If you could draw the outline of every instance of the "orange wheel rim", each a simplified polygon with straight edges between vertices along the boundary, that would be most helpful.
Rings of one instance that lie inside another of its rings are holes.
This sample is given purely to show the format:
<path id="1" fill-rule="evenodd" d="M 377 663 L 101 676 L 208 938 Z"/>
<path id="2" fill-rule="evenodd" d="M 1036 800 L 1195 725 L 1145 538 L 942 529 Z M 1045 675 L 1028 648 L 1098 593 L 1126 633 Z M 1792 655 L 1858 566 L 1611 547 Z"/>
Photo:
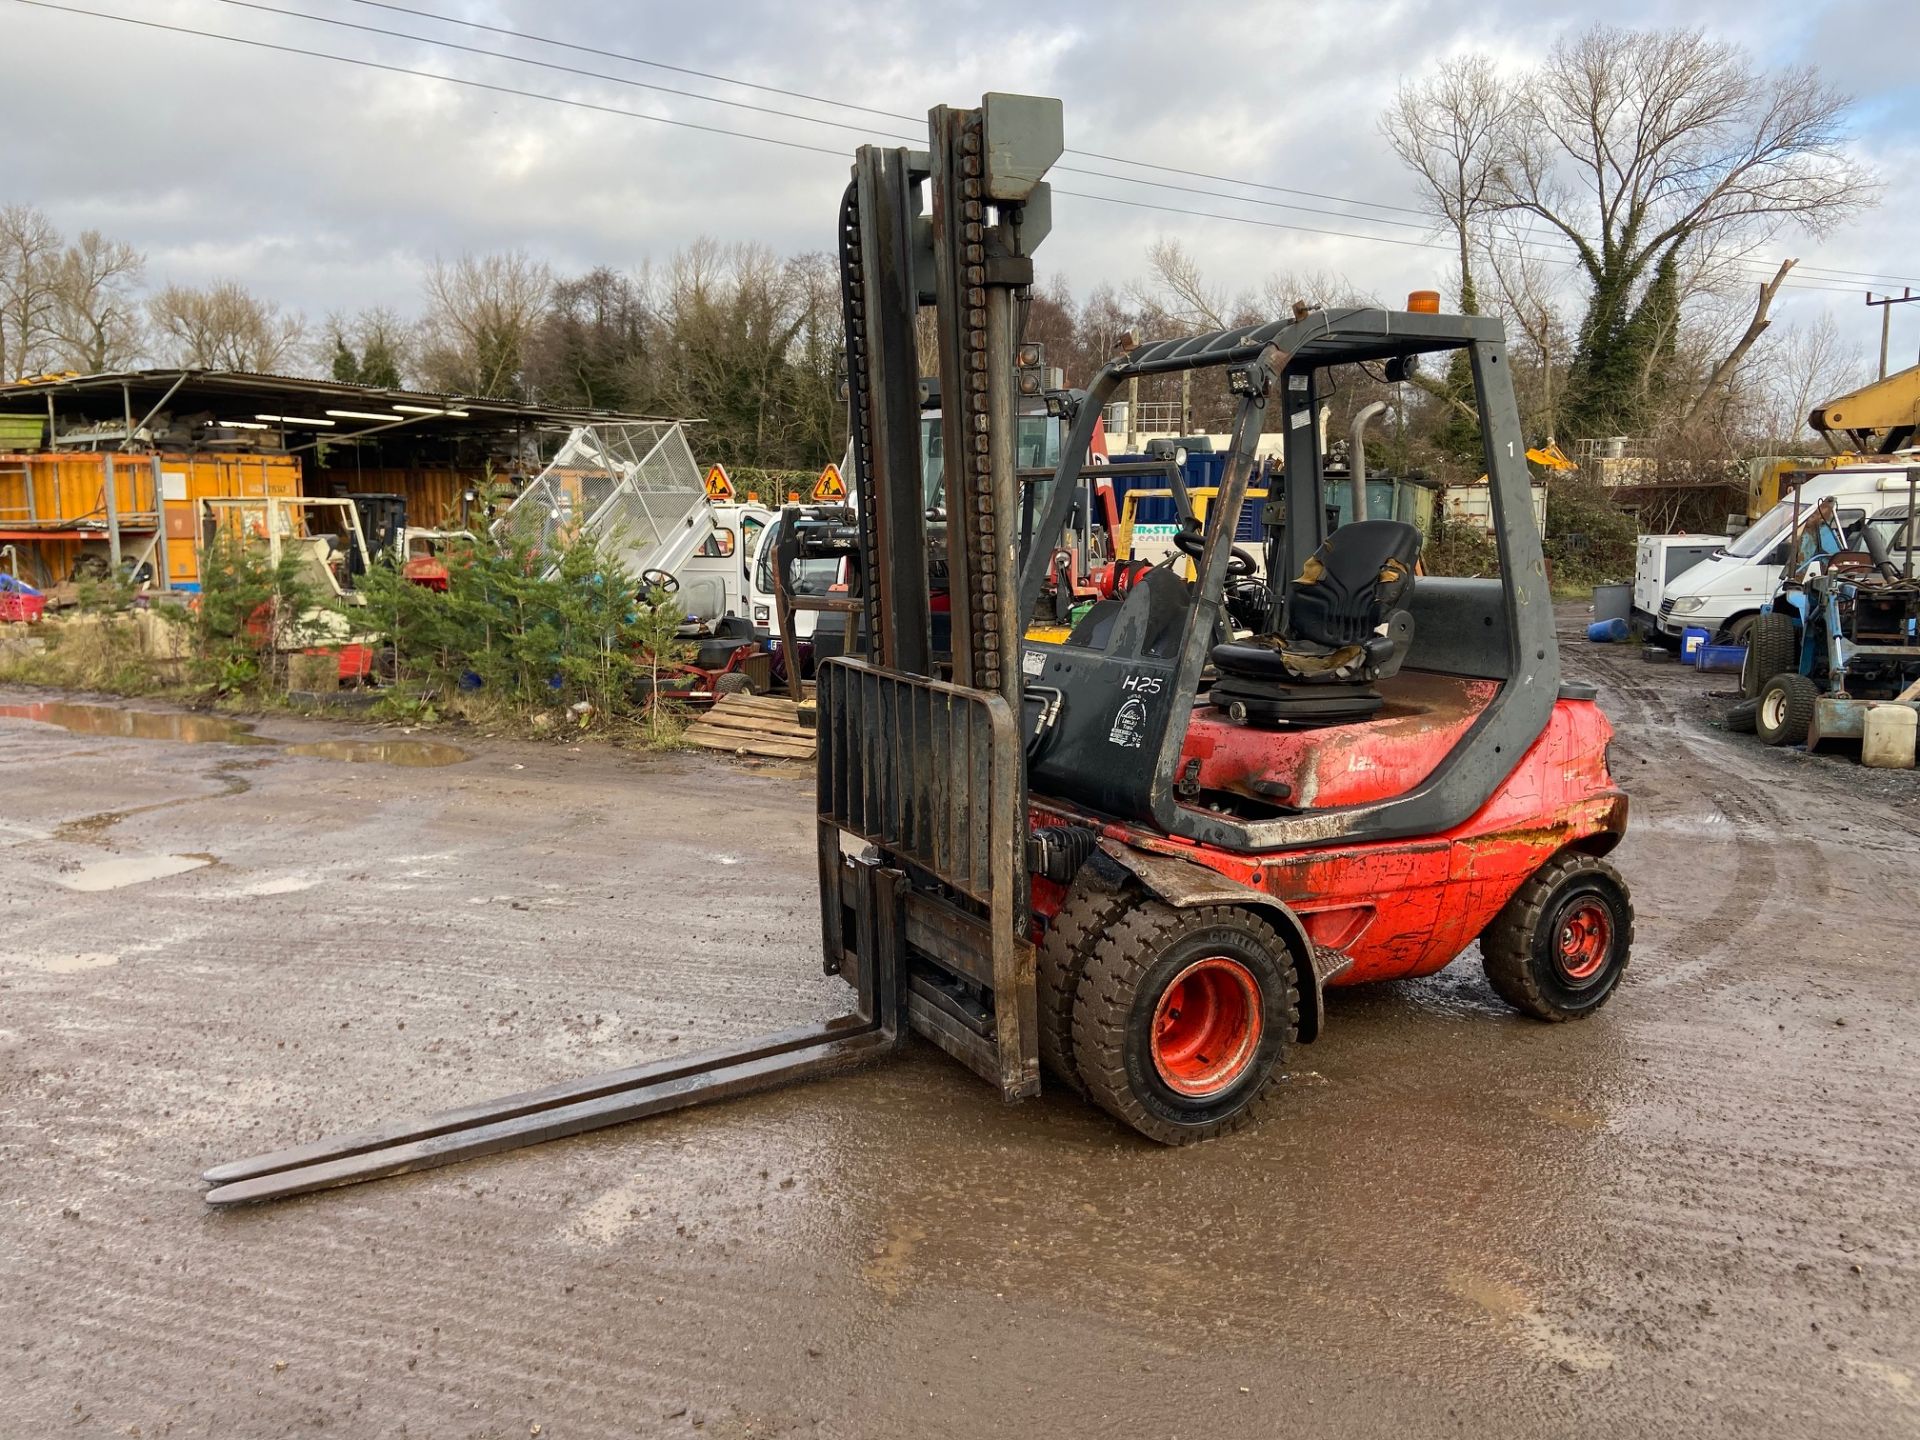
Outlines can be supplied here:
<path id="1" fill-rule="evenodd" d="M 1220 1094 L 1232 1086 L 1251 1066 L 1263 1030 L 1259 982 L 1245 965 L 1227 956 L 1212 956 L 1193 963 L 1176 975 L 1158 1001 L 1152 1021 L 1150 1050 L 1160 1080 L 1177 1093 L 1191 1098 L 1205 1098 Z"/>
<path id="2" fill-rule="evenodd" d="M 1558 967 L 1566 980 L 1577 985 L 1589 984 L 1597 977 L 1607 962 L 1612 948 L 1613 924 L 1610 910 L 1601 900 L 1590 898 L 1574 902 L 1562 912 L 1555 940 L 1555 956 Z"/>

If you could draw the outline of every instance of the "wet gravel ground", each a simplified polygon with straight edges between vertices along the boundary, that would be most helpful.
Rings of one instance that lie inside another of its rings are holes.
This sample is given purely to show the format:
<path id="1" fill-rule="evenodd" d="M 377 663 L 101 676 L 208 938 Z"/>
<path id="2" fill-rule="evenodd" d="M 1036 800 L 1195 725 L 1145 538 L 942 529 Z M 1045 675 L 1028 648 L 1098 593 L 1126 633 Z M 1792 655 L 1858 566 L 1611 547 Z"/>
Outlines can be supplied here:
<path id="1" fill-rule="evenodd" d="M 1326 1039 L 1300 1053 L 1276 1119 L 1248 1135 L 1178 1153 L 1148 1147 L 1065 1094 L 1010 1108 L 928 1048 L 865 1073 L 401 1179 L 226 1214 L 206 1211 L 195 1178 L 204 1166 L 266 1147 L 836 1014 L 846 992 L 818 972 L 809 786 L 709 760 L 459 740 L 472 758 L 436 768 L 254 745 L 85 734 L 0 718 L 0 1436 L 1107 1436 L 1905 1436 L 1920 1433 L 1920 980 L 1914 975 L 1920 784 L 1720 733 L 1711 692 L 1733 682 L 1568 639 L 1566 669 L 1599 681 L 1635 814 L 1619 853 L 1640 914 L 1633 973 L 1610 1007 L 1587 1023 L 1549 1028 L 1505 1013 L 1469 955 L 1436 978 L 1335 994 Z M 262 735 L 307 744 L 366 733 L 277 720 Z"/>

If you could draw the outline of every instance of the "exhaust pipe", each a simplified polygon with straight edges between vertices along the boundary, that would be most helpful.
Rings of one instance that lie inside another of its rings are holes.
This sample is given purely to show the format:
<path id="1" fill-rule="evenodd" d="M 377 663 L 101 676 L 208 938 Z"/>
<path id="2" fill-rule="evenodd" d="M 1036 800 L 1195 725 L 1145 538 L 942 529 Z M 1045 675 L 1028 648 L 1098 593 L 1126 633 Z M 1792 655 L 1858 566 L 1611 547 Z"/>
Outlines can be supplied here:
<path id="1" fill-rule="evenodd" d="M 1364 517 L 1366 471 L 1365 456 L 1365 430 L 1371 420 L 1386 411 L 1389 407 L 1386 401 L 1375 401 L 1364 407 L 1355 416 L 1350 427 L 1349 444 L 1349 490 L 1341 523 L 1352 523 L 1358 510 L 1360 517 Z"/>

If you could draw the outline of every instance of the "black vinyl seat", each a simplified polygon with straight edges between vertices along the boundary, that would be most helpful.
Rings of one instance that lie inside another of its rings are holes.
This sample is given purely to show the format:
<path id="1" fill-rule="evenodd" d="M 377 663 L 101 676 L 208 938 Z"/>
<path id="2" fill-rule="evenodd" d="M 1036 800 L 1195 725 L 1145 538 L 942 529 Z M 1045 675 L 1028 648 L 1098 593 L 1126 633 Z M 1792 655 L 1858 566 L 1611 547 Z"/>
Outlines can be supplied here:
<path id="1" fill-rule="evenodd" d="M 1126 653 L 1148 658 L 1167 659 L 1175 657 L 1193 597 L 1193 585 L 1166 568 L 1156 567 L 1140 572 L 1123 597 L 1104 599 L 1092 605 L 1070 633 L 1066 644 L 1107 651 L 1119 643 Z"/>
<path id="2" fill-rule="evenodd" d="M 710 634 L 702 636 L 694 635 L 687 636 L 696 646 L 695 664 L 702 669 L 718 669 L 726 667 L 734 651 L 757 644 L 757 637 L 752 623 L 743 617 L 728 615 L 713 624 Z"/>
<path id="3" fill-rule="evenodd" d="M 1243 719 L 1325 721 L 1373 714 L 1384 703 L 1372 684 L 1397 672 L 1412 639 L 1412 621 L 1406 607 L 1423 538 L 1418 528 L 1400 521 L 1368 520 L 1339 527 L 1311 556 L 1289 590 L 1282 630 L 1277 634 L 1215 645 L 1210 655 L 1221 677 L 1209 694 L 1213 704 Z"/>

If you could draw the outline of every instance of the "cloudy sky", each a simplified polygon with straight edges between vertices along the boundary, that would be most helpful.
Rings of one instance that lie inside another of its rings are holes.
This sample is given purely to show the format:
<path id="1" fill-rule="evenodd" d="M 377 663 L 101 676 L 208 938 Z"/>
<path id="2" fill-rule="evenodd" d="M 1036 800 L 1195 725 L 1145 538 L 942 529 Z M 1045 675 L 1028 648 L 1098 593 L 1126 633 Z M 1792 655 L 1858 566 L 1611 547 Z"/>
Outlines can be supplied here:
<path id="1" fill-rule="evenodd" d="M 57 0 L 74 8 L 472 80 L 818 148 L 789 148 L 338 62 L 0 0 L 0 123 L 8 137 L 0 201 L 37 203 L 68 232 L 94 226 L 144 249 L 152 283 L 232 278 L 309 315 L 379 303 L 414 309 L 422 267 L 437 254 L 520 246 L 564 271 L 661 258 L 699 234 L 761 241 L 783 252 L 827 248 L 847 151 L 864 139 L 912 136 L 911 116 L 994 89 L 1062 96 L 1070 148 L 1343 198 L 1330 202 L 1069 155 L 1066 165 L 1336 212 L 1332 216 L 1079 174 L 1055 174 L 1056 187 L 1165 209 L 1062 197 L 1039 266 L 1084 290 L 1137 277 L 1154 238 L 1176 236 L 1236 289 L 1278 270 L 1333 270 L 1384 296 L 1445 281 L 1445 251 L 1267 226 L 1284 224 L 1422 241 L 1412 192 L 1375 125 L 1397 81 L 1449 53 L 1478 48 L 1517 68 L 1590 20 L 1657 25 L 1675 17 L 1671 1 L 1389 0 L 1377 3 L 1013 5 L 735 0 L 664 4 L 590 0 L 405 0 L 410 11 L 346 0 Z M 1695 0 L 1686 18 L 1774 65 L 1811 62 L 1855 95 L 1859 152 L 1890 181 L 1884 207 L 1819 242 L 1785 235 L 1767 249 L 1843 275 L 1806 275 L 1783 309 L 1790 320 L 1831 308 L 1864 349 L 1877 342 L 1877 314 L 1862 307 L 1862 273 L 1920 283 L 1920 7 L 1907 0 Z M 468 28 L 468 20 L 819 98 L 821 103 Z M 621 77 L 601 80 L 424 43 L 451 42 Z M 1920 346 L 1920 304 L 1895 313 L 1896 355 Z M 316 22 L 304 14 L 421 37 L 409 40 Z M 697 92 L 733 106 L 620 83 L 620 79 Z M 835 126 L 737 108 L 740 103 L 839 123 Z"/>

